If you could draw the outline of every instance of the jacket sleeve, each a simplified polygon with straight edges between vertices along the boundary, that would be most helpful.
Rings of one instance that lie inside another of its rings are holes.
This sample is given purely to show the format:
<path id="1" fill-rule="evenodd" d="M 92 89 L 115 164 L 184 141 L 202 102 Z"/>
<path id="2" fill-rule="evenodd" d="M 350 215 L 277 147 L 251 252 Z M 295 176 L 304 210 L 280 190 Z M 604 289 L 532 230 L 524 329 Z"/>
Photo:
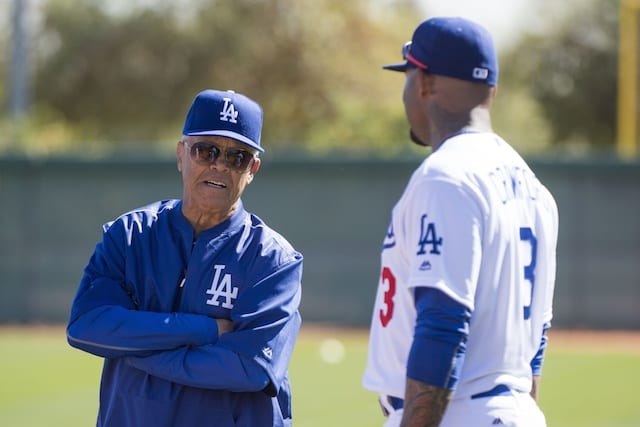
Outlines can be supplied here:
<path id="1" fill-rule="evenodd" d="M 67 328 L 67 338 L 70 345 L 77 348 L 102 357 L 111 358 L 148 354 L 154 351 L 171 349 L 187 345 L 201 345 L 215 343 L 218 337 L 217 321 L 204 315 L 181 313 L 168 313 L 145 311 L 139 311 L 132 295 L 126 289 L 124 275 L 124 259 L 118 237 L 119 230 L 109 232 L 106 226 L 103 240 L 98 245 L 86 268 L 73 303 Z"/>
<path id="2" fill-rule="evenodd" d="M 298 255 L 293 261 L 284 265 L 257 283 L 240 297 L 231 313 L 234 330 L 221 336 L 217 344 L 182 348 L 153 354 L 145 357 L 132 357 L 126 359 L 129 364 L 150 374 L 178 383 L 196 387 L 234 391 L 254 391 L 263 390 L 271 396 L 276 396 L 285 377 L 301 323 L 299 309 L 301 294 L 302 256 Z"/>

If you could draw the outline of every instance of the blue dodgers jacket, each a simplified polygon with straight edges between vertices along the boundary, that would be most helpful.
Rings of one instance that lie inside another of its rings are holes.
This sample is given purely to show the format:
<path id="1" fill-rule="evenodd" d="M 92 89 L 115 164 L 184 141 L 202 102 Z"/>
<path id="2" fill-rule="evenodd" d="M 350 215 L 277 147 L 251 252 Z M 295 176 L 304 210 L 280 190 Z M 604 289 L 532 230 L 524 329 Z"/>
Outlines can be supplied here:
<path id="1" fill-rule="evenodd" d="M 67 332 L 69 345 L 105 358 L 100 389 L 99 427 L 287 426 L 291 425 L 291 395 L 287 369 L 301 323 L 298 309 L 301 297 L 302 256 L 282 237 L 242 207 L 228 220 L 194 237 L 194 230 L 181 213 L 181 200 L 164 200 L 125 214 L 104 226 L 103 236 L 85 270 L 72 306 Z M 232 319 L 234 329 L 218 338 L 216 318 Z"/>

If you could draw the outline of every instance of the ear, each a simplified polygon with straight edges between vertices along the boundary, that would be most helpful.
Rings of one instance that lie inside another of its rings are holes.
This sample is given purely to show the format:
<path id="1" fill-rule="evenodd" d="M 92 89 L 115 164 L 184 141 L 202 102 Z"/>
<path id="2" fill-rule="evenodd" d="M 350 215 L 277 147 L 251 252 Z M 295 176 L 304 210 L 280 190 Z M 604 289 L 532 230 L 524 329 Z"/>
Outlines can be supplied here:
<path id="1" fill-rule="evenodd" d="M 247 184 L 251 183 L 255 175 L 258 171 L 260 167 L 261 163 L 261 159 L 257 157 L 254 160 L 247 178 Z"/>
<path id="2" fill-rule="evenodd" d="M 182 173 L 182 165 L 184 149 L 183 144 L 180 140 L 177 143 L 176 150 L 177 168 L 180 173 Z"/>
<path id="3" fill-rule="evenodd" d="M 491 105 L 495 99 L 498 93 L 498 87 L 497 85 L 493 87 L 492 87 L 490 91 L 489 101 L 489 105 Z"/>
<path id="4" fill-rule="evenodd" d="M 256 157 L 253 162 L 253 164 L 250 171 L 251 175 L 255 175 L 257 173 L 260 168 L 261 164 L 261 159 L 258 157 Z"/>
<path id="5" fill-rule="evenodd" d="M 418 74 L 419 74 L 417 78 L 419 91 L 421 97 L 425 97 L 433 93 L 435 88 L 435 76 L 427 73 L 421 70 L 418 70 Z"/>

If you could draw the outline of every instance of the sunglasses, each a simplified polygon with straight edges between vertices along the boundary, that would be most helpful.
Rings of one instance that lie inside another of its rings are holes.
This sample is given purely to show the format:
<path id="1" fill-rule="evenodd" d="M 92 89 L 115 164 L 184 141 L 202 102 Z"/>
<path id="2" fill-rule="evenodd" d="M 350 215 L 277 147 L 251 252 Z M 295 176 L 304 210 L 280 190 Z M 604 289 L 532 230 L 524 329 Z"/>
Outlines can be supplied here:
<path id="1" fill-rule="evenodd" d="M 401 51 L 402 58 L 406 61 L 408 65 L 420 68 L 427 71 L 427 66 L 419 61 L 410 54 L 410 50 L 412 45 L 412 41 L 408 41 L 403 44 Z"/>
<path id="2" fill-rule="evenodd" d="M 185 141 L 181 142 L 187 146 L 190 146 L 190 155 L 193 161 L 199 164 L 206 165 L 214 164 L 219 159 L 222 152 L 221 148 L 209 142 L 197 142 L 189 144 Z M 253 163 L 256 155 L 246 150 L 239 148 L 231 148 L 224 151 L 224 156 L 223 160 L 225 166 L 237 172 L 246 172 Z"/>
<path id="3" fill-rule="evenodd" d="M 405 60 L 407 60 L 409 56 L 410 52 L 411 44 L 412 46 L 412 41 L 408 41 L 403 44 L 401 52 L 402 54 L 402 58 Z"/>

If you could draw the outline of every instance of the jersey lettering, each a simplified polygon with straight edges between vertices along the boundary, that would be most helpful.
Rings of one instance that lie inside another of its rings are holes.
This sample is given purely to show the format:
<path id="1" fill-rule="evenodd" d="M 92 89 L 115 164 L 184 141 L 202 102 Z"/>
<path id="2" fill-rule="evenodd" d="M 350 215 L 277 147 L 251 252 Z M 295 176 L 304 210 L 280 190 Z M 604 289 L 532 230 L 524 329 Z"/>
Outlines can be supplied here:
<path id="1" fill-rule="evenodd" d="M 528 199 L 533 200 L 537 199 L 540 188 L 540 183 L 532 172 L 517 166 L 505 166 L 498 167 L 489 173 L 489 177 L 499 195 L 500 200 L 504 204 L 509 201 L 517 199 L 524 200 Z"/>
<path id="2" fill-rule="evenodd" d="M 439 246 L 443 244 L 443 240 L 442 237 L 438 237 L 436 233 L 435 224 L 432 222 L 426 223 L 427 214 L 424 214 L 421 219 L 421 225 L 420 238 L 418 243 L 419 249 L 416 255 L 422 255 L 426 254 L 425 246 L 431 246 L 429 253 L 434 254 L 440 255 Z"/>
<path id="3" fill-rule="evenodd" d="M 224 98 L 224 104 L 223 109 L 220 113 L 220 120 L 229 122 L 233 123 L 237 123 L 237 117 L 239 112 L 235 108 L 234 104 L 232 103 L 230 98 Z"/>
<path id="4" fill-rule="evenodd" d="M 520 230 L 520 240 L 529 242 L 531 249 L 531 260 L 529 264 L 524 267 L 524 278 L 530 283 L 531 291 L 531 298 L 529 304 L 524 306 L 524 319 L 527 320 L 531 317 L 531 305 L 535 283 L 535 270 L 536 264 L 537 244 L 537 240 L 530 227 L 522 227 Z"/>
<path id="5" fill-rule="evenodd" d="M 226 273 L 221 277 L 221 272 L 225 269 L 226 265 L 215 265 L 214 268 L 215 272 L 211 287 L 205 292 L 212 297 L 206 301 L 207 304 L 216 306 L 220 306 L 219 298 L 223 297 L 222 306 L 223 308 L 232 309 L 234 306 L 232 300 L 237 298 L 238 288 L 233 286 L 231 280 L 231 274 Z"/>
<path id="6" fill-rule="evenodd" d="M 383 296 L 383 307 L 379 311 L 379 316 L 382 326 L 386 327 L 393 317 L 394 308 L 394 299 L 396 291 L 396 279 L 392 272 L 388 267 L 384 267 L 381 274 L 381 279 L 382 283 L 386 284 L 386 289 Z"/>

